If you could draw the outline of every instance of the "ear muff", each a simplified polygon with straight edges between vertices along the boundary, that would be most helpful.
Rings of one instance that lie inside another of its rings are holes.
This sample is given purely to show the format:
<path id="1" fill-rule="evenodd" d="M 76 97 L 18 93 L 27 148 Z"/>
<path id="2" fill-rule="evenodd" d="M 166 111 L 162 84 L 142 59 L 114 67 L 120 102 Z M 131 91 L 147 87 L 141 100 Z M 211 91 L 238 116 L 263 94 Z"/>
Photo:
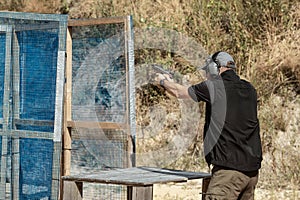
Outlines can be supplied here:
<path id="1" fill-rule="evenodd" d="M 218 76 L 219 74 L 219 68 L 221 67 L 219 62 L 216 59 L 218 55 L 221 51 L 219 51 L 215 53 L 211 56 L 211 61 L 209 65 L 207 67 L 207 71 L 210 75 L 214 76 Z"/>
<path id="2" fill-rule="evenodd" d="M 207 67 L 207 73 L 208 73 L 213 76 L 215 76 L 219 75 L 219 69 L 217 65 L 213 60 L 211 63 L 210 61 L 210 63 Z"/>
<path id="3" fill-rule="evenodd" d="M 216 59 L 220 52 L 221 54 L 221 51 L 220 51 L 216 52 L 212 55 L 212 57 L 213 63 L 214 61 L 219 69 L 221 66 L 218 60 Z"/>

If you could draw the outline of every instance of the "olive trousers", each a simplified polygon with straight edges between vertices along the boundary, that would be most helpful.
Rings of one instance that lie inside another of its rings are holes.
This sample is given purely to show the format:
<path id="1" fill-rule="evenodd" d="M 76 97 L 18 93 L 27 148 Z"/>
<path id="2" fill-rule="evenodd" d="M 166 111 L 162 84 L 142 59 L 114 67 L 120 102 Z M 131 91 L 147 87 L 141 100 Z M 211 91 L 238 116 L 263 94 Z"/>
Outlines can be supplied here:
<path id="1" fill-rule="evenodd" d="M 253 175 L 247 175 L 241 172 L 234 170 L 223 169 L 219 169 L 213 173 L 206 192 L 203 196 L 205 200 L 254 200 L 254 195 L 255 187 L 258 181 L 258 172 Z"/>

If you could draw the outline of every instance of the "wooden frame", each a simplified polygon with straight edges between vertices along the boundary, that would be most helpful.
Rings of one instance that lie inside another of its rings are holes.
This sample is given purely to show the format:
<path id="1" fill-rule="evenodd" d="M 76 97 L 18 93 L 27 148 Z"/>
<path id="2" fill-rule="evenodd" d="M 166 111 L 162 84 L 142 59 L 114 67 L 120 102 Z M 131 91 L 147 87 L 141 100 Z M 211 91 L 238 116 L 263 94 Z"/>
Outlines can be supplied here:
<path id="1" fill-rule="evenodd" d="M 127 163 L 129 164 L 123 167 L 130 167 L 135 165 L 135 158 L 133 150 L 134 149 L 135 131 L 135 104 L 134 100 L 135 96 L 134 91 L 134 57 L 132 16 L 126 16 L 124 17 L 115 17 L 96 19 L 89 19 L 69 20 L 68 23 L 66 62 L 66 80 L 64 97 L 64 120 L 63 151 L 62 174 L 63 176 L 70 175 L 72 146 L 71 144 L 74 137 L 72 133 L 72 129 L 77 128 L 100 128 L 104 130 L 123 130 L 127 132 Z M 124 24 L 125 31 L 125 35 L 126 79 L 126 111 L 127 121 L 124 123 L 117 123 L 108 121 L 104 122 L 77 121 L 73 121 L 72 116 L 72 28 L 80 26 L 89 26 L 107 24 L 117 24 L 120 23 Z M 82 185 L 69 182 L 63 182 L 61 197 L 61 199 L 64 199 L 64 193 L 69 195 L 70 191 L 78 195 L 72 199 L 81 199 L 82 193 Z"/>
<path id="2" fill-rule="evenodd" d="M 154 184 L 161 184 L 173 182 L 173 183 L 186 182 L 189 180 L 198 179 L 208 180 L 211 175 L 209 173 L 199 172 L 194 172 L 178 170 L 165 169 L 149 167 L 132 167 L 130 168 L 120 169 L 116 169 L 104 170 L 93 173 L 66 176 L 62 177 L 64 182 L 69 182 L 78 184 L 91 183 L 109 184 L 122 185 L 127 186 L 127 200 L 153 200 L 153 188 Z M 73 195 L 72 193 L 68 193 L 68 195 Z M 82 192 L 80 196 L 82 197 Z"/>

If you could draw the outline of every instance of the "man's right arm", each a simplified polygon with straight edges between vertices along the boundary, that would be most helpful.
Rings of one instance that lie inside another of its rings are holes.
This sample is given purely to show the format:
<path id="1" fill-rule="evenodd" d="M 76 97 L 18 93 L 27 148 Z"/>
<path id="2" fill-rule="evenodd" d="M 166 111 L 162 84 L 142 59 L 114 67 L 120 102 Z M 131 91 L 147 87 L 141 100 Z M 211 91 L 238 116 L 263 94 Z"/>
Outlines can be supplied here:
<path id="1" fill-rule="evenodd" d="M 188 91 L 189 86 L 184 86 L 174 82 L 168 75 L 158 74 L 157 73 L 157 77 L 155 79 L 156 84 L 161 86 L 165 88 L 167 92 L 168 92 L 175 97 L 181 99 L 189 99 L 191 98 Z"/>

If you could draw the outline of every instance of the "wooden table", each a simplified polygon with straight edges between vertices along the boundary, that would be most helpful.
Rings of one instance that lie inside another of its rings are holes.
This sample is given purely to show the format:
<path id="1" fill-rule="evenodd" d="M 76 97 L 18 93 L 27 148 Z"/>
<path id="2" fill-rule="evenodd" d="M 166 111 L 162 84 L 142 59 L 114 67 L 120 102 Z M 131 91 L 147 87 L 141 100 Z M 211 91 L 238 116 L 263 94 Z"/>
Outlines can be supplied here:
<path id="1" fill-rule="evenodd" d="M 149 167 L 131 167 L 133 168 L 128 168 L 105 170 L 98 171 L 97 173 L 82 174 L 78 175 L 64 176 L 62 178 L 63 181 L 71 181 L 82 186 L 83 182 L 101 183 L 123 185 L 127 186 L 127 200 L 153 200 L 153 184 L 159 184 L 173 182 L 185 182 L 189 180 L 196 179 L 200 179 L 209 178 L 212 174 L 201 172 L 193 172 L 177 170 L 165 169 Z M 70 199 L 70 195 L 74 195 L 68 191 L 64 191 L 64 199 Z M 75 198 L 72 196 L 72 199 L 78 199 L 80 198 Z"/>

